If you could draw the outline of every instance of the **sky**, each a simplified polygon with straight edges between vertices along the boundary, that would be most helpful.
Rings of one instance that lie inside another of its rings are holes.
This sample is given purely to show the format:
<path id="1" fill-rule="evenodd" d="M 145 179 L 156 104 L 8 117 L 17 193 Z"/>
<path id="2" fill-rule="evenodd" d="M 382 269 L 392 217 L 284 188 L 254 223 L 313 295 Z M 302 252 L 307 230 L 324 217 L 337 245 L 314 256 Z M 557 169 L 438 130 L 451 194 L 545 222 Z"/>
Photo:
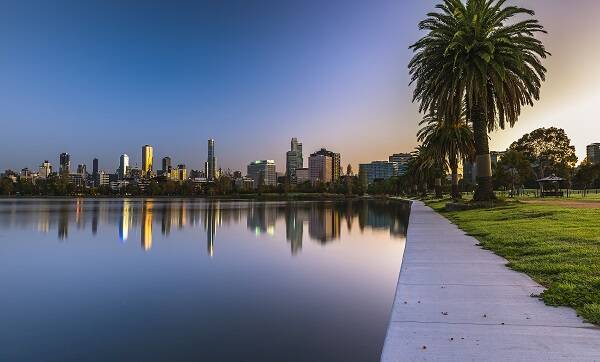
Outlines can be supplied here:
<path id="1" fill-rule="evenodd" d="M 56 166 L 60 152 L 71 153 L 73 166 L 84 162 L 90 169 L 93 157 L 99 158 L 101 169 L 116 170 L 120 153 L 127 153 L 133 165 L 141 163 L 141 146 L 153 144 L 156 166 L 165 155 L 191 169 L 201 169 L 207 155 L 207 138 L 214 138 L 219 167 L 243 171 L 252 159 L 275 159 L 278 171 L 285 170 L 285 153 L 293 136 L 304 144 L 305 164 L 310 153 L 322 147 L 341 153 L 343 165 L 386 159 L 392 153 L 411 151 L 416 144 L 415 135 L 420 117 L 412 98 L 407 66 L 412 54 L 408 47 L 422 35 L 416 25 L 437 2 L 432 0 L 318 0 L 144 1 L 59 1 L 3 0 L 0 9 L 0 169 L 36 168 L 46 158 Z M 600 1 L 580 0 L 575 3 L 562 0 L 513 0 L 536 11 L 536 16 L 550 33 L 542 38 L 552 56 L 545 63 L 549 72 L 538 104 L 525 110 L 515 128 L 491 133 L 491 149 L 503 150 L 523 134 L 541 126 L 564 127 L 583 159 L 586 144 L 600 141 L 600 124 L 596 105 L 600 103 L 600 44 L 597 40 Z"/>

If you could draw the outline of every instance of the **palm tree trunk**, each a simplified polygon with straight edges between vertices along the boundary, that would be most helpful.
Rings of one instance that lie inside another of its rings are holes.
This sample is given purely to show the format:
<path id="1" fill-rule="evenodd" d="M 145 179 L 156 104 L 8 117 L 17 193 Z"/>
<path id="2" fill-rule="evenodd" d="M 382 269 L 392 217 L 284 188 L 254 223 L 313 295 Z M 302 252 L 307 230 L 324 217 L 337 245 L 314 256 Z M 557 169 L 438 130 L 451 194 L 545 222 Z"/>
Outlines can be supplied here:
<path id="1" fill-rule="evenodd" d="M 495 199 L 493 188 L 491 165 L 491 161 L 489 149 L 487 123 L 484 111 L 481 107 L 474 105 L 472 111 L 472 119 L 475 147 L 477 171 L 477 184 L 473 199 L 476 201 L 490 201 Z"/>
<path id="2" fill-rule="evenodd" d="M 442 198 L 442 181 L 440 177 L 436 177 L 434 187 L 435 185 L 435 194 L 436 198 Z"/>
<path id="3" fill-rule="evenodd" d="M 460 199 L 461 195 L 458 188 L 458 166 L 454 161 L 454 163 L 450 165 L 451 171 L 452 184 L 451 185 L 451 197 L 454 199 Z"/>

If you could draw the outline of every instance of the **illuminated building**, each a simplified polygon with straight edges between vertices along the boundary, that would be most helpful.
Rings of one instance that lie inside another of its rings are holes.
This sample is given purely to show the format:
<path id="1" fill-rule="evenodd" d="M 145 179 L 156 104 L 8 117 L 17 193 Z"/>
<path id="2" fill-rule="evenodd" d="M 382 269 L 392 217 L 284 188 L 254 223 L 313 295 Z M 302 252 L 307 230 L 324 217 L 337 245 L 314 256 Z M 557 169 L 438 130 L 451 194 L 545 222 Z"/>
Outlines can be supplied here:
<path id="1" fill-rule="evenodd" d="M 127 154 L 123 154 L 120 156 L 119 169 L 118 173 L 120 178 L 122 179 L 126 178 L 128 173 L 129 167 L 129 157 Z"/>
<path id="2" fill-rule="evenodd" d="M 142 148 L 142 171 L 145 177 L 151 174 L 153 169 L 153 150 L 152 146 L 148 145 L 144 145 Z"/>
<path id="3" fill-rule="evenodd" d="M 79 164 L 77 168 L 77 174 L 83 175 L 87 175 L 87 168 L 85 164 Z"/>
<path id="4" fill-rule="evenodd" d="M 177 180 L 181 182 L 186 180 L 187 178 L 187 170 L 185 165 L 183 164 L 179 164 L 177 167 Z"/>

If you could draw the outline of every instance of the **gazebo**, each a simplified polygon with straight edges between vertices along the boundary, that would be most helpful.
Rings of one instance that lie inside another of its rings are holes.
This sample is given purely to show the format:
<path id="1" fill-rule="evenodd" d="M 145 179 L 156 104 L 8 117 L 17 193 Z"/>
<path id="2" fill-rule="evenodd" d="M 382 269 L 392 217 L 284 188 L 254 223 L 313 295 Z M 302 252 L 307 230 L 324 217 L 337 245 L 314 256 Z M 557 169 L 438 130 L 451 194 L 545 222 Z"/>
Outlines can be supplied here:
<path id="1" fill-rule="evenodd" d="M 562 182 L 566 180 L 564 179 L 553 174 L 554 175 L 536 180 L 539 184 L 540 188 L 540 197 L 563 197 L 564 195 L 562 188 Z"/>

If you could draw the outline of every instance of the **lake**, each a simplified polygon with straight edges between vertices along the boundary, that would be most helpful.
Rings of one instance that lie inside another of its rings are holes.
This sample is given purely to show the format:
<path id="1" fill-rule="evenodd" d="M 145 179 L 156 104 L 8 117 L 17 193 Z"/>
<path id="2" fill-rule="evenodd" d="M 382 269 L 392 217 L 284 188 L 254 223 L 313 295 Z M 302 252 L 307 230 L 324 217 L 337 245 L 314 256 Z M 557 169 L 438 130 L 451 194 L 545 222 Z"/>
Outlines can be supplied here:
<path id="1" fill-rule="evenodd" d="M 0 199 L 0 361 L 97 361 L 120 360 L 136 361 L 173 360 L 230 361 L 252 360 L 295 361 L 379 361 L 389 319 L 404 248 L 409 206 L 399 201 L 272 202 L 145 199 Z"/>

